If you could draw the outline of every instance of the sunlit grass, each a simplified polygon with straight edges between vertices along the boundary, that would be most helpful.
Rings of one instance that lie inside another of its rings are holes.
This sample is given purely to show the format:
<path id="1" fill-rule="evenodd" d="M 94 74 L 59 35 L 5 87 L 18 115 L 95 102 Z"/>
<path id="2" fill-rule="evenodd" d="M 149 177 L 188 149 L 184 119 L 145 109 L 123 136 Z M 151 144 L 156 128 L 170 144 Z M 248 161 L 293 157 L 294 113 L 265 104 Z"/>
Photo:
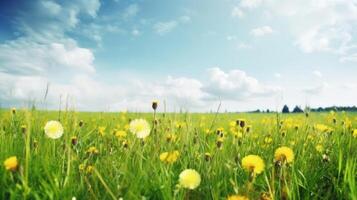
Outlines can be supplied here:
<path id="1" fill-rule="evenodd" d="M 100 113 L 66 112 L 35 111 L 20 110 L 0 110 L 0 159 L 4 165 L 0 169 L 0 199 L 70 199 L 74 196 L 78 199 L 153 199 L 222 199 L 238 197 L 253 199 L 356 199 L 357 140 L 353 132 L 357 127 L 357 115 L 350 113 L 311 113 L 307 116 L 303 114 L 225 114 L 165 113 Z M 53 138 L 46 136 L 44 129 L 47 122 L 53 120 L 59 121 L 62 125 L 64 132 L 62 136 Z M 151 129 L 150 134 L 137 134 L 148 126 L 140 124 L 136 126 L 136 135 L 130 128 L 130 121 L 136 119 L 146 119 Z M 7 167 L 4 161 L 15 155 L 18 162 L 15 168 L 11 162 Z M 180 181 L 180 173 L 190 168 L 199 174 L 191 173 Z M 256 155 L 245 161 L 242 167 L 242 159 L 250 155 Z M 284 146 L 292 150 L 282 149 L 276 150 Z"/>

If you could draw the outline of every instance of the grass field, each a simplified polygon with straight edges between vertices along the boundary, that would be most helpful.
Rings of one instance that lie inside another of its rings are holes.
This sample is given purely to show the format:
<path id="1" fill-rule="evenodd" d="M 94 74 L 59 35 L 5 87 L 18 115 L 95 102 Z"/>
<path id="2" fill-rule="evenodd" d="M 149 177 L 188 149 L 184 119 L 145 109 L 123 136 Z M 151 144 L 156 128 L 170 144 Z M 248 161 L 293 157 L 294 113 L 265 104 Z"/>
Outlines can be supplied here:
<path id="1" fill-rule="evenodd" d="M 29 111 L 20 110 L 0 110 L 0 159 L 2 163 L 0 170 L 0 199 L 188 199 L 345 199 L 357 199 L 357 130 L 357 114 L 338 112 L 334 113 L 284 114 L 269 113 L 261 114 L 231 114 L 157 113 L 154 117 L 153 113 L 102 113 Z M 142 139 L 133 134 L 129 124 L 131 119 L 146 119 L 150 125 L 150 135 Z M 44 128 L 49 120 L 59 120 L 63 127 L 63 135 L 56 140 L 46 136 Z M 190 176 L 186 181 L 196 183 L 191 188 L 180 181 L 180 173 L 186 169 L 193 169 L 199 173 L 200 181 Z M 293 156 L 285 151 L 280 156 L 274 151 L 284 145 L 293 151 Z M 257 155 L 263 160 L 264 164 L 254 159 L 242 164 L 242 160 L 249 155 Z M 16 156 L 17 162 L 5 162 L 5 159 Z"/>

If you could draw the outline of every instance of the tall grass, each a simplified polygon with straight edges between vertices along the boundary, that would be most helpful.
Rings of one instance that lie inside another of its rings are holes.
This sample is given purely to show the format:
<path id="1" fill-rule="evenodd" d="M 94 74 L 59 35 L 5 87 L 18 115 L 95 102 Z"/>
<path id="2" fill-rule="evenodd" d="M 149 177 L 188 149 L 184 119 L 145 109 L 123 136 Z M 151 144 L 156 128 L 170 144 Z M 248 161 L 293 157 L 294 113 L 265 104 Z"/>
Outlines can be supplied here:
<path id="1" fill-rule="evenodd" d="M 339 113 L 335 115 L 336 123 L 332 121 L 329 113 L 318 114 L 313 112 L 307 117 L 303 114 L 278 115 L 274 114 L 200 114 L 191 113 L 177 114 L 173 113 L 169 114 L 155 113 L 157 124 L 149 137 L 143 141 L 138 139 L 126 129 L 130 119 L 143 118 L 151 122 L 154 116 L 150 113 L 85 113 L 69 111 L 61 112 L 19 110 L 14 114 L 7 110 L 0 110 L 0 162 L 11 156 L 17 156 L 20 166 L 17 172 L 6 171 L 4 167 L 0 167 L 0 199 L 70 199 L 74 197 L 80 199 L 225 199 L 230 195 L 238 193 L 247 196 L 251 199 L 259 199 L 264 194 L 272 199 L 357 199 L 356 179 L 357 159 L 357 138 L 352 137 L 352 130 L 357 127 L 357 115 L 350 113 Z M 247 184 L 250 175 L 241 167 L 241 159 L 248 154 L 258 155 L 264 159 L 266 166 L 264 172 L 256 176 L 252 187 L 248 191 Z M 196 169 L 201 175 L 202 181 L 197 189 L 189 191 L 178 186 L 178 177 L 181 171 L 188 168 Z M 287 146 L 293 149 L 295 156 L 294 162 L 283 169 L 277 168 L 274 162 L 274 150 L 281 146 Z M 52 140 L 45 136 L 43 128 L 48 120 L 59 120 L 64 127 L 65 133 L 60 139 Z M 236 127 L 232 128 L 230 122 L 243 117 L 252 127 L 250 131 L 242 130 L 242 137 L 236 136 L 231 129 L 241 129 Z M 160 161 L 159 156 L 161 152 L 178 150 L 181 154 L 175 163 L 169 164 Z M 224 127 L 223 143 L 218 146 L 216 128 Z M 321 132 L 314 128 L 316 124 L 325 124 L 334 131 Z M 126 138 L 119 138 L 114 135 L 115 130 L 125 130 L 127 134 Z M 89 155 L 86 150 L 93 145 L 100 151 L 97 155 Z M 105 133 L 102 137 L 98 131 L 99 127 L 105 127 Z M 79 143 L 72 144 L 74 135 Z M 266 138 L 272 138 L 272 143 L 265 142 Z M 323 149 L 318 151 L 316 145 L 321 145 Z M 170 139 L 168 135 L 174 135 L 176 139 Z M 80 120 L 84 122 L 83 127 L 79 126 Z M 209 153 L 211 158 L 206 158 L 205 153 Z M 24 132 L 22 125 L 27 126 Z M 352 124 L 347 123 L 346 117 Z M 94 166 L 91 170 L 87 166 Z"/>

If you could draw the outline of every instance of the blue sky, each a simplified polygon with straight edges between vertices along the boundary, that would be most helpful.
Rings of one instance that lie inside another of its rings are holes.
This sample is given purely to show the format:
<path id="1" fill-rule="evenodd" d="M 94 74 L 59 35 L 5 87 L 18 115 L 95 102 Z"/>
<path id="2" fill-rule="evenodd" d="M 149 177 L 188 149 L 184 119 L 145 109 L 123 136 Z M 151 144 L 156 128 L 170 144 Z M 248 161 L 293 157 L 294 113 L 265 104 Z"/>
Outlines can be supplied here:
<path id="1" fill-rule="evenodd" d="M 67 0 L 63 1 L 45 0 L 17 1 L 0 1 L 0 101 L 3 106 L 25 107 L 29 102 L 35 102 L 38 106 L 50 109 L 58 108 L 60 98 L 77 110 L 122 110 L 145 111 L 150 109 L 150 102 L 155 99 L 166 103 L 169 110 L 176 111 L 181 108 L 193 111 L 207 111 L 215 109 L 221 99 L 223 110 L 277 109 L 284 104 L 305 106 L 354 105 L 357 98 L 357 40 L 357 2 L 353 0 L 310 1 L 304 0 L 229 0 L 183 1 L 145 0 L 132 1 L 116 0 Z M 48 84 L 49 94 L 43 98 Z"/>

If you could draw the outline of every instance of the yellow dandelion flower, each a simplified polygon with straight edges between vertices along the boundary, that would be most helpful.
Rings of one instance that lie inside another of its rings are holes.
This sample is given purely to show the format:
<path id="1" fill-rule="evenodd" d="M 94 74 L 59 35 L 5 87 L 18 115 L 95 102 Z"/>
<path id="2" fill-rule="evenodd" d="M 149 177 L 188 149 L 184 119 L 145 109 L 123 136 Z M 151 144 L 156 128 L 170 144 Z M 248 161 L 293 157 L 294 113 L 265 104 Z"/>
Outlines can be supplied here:
<path id="1" fill-rule="evenodd" d="M 80 164 L 78 168 L 79 168 L 80 171 L 84 171 L 85 169 L 85 165 L 84 164 Z"/>
<path id="2" fill-rule="evenodd" d="M 227 199 L 228 200 L 249 200 L 249 198 L 245 196 L 237 195 L 230 195 L 232 196 L 228 196 Z"/>
<path id="3" fill-rule="evenodd" d="M 199 173 L 196 170 L 192 169 L 187 169 L 183 171 L 182 171 L 179 176 L 179 183 L 181 187 L 193 190 L 199 186 L 201 182 L 201 177 Z"/>
<path id="4" fill-rule="evenodd" d="M 90 174 L 91 173 L 94 171 L 94 166 L 90 165 L 88 165 L 86 169 L 86 173 Z"/>
<path id="5" fill-rule="evenodd" d="M 160 159 L 163 163 L 164 162 L 171 164 L 175 162 L 176 162 L 176 161 L 178 158 L 180 154 L 179 151 L 174 151 L 172 152 L 165 152 L 160 154 Z"/>
<path id="6" fill-rule="evenodd" d="M 123 138 L 127 136 L 127 133 L 125 131 L 121 130 L 115 132 L 115 136 L 119 138 Z"/>
<path id="7" fill-rule="evenodd" d="M 169 142 L 175 142 L 177 137 L 176 136 L 175 134 L 167 134 L 166 137 L 166 141 Z"/>
<path id="8" fill-rule="evenodd" d="M 61 123 L 57 121 L 50 121 L 48 122 L 47 122 L 44 128 L 45 133 L 49 138 L 56 139 L 60 138 L 63 134 L 63 127 Z"/>
<path id="9" fill-rule="evenodd" d="M 352 134 L 354 138 L 357 138 L 357 129 L 354 129 L 353 134 Z"/>
<path id="10" fill-rule="evenodd" d="M 207 135 L 210 134 L 210 129 L 205 129 L 205 132 Z"/>
<path id="11" fill-rule="evenodd" d="M 265 165 L 263 160 L 260 156 L 254 155 L 247 155 L 249 156 L 245 156 L 242 160 L 242 167 L 247 170 L 247 171 L 252 172 L 255 174 L 259 174 L 263 172 L 264 170 Z"/>
<path id="12" fill-rule="evenodd" d="M 235 121 L 231 121 L 229 124 L 230 127 L 236 127 L 236 125 L 237 125 Z"/>
<path id="13" fill-rule="evenodd" d="M 87 151 L 87 153 L 92 154 L 98 154 L 99 152 L 97 148 L 93 146 L 91 147 L 89 147 Z"/>
<path id="14" fill-rule="evenodd" d="M 284 147 L 281 147 L 277 149 L 276 149 L 274 157 L 275 157 L 275 161 L 279 161 L 284 162 L 285 160 L 288 164 L 289 163 L 293 162 L 294 158 L 294 154 L 292 149 L 288 147 L 282 146 Z"/>
<path id="15" fill-rule="evenodd" d="M 98 127 L 98 132 L 100 136 L 104 136 L 105 134 L 106 127 L 102 126 L 100 127 Z"/>
<path id="16" fill-rule="evenodd" d="M 265 137 L 264 139 L 264 143 L 267 144 L 271 144 L 273 140 L 271 137 Z"/>
<path id="17" fill-rule="evenodd" d="M 237 138 L 242 138 L 243 137 L 243 133 L 240 131 L 236 131 L 238 132 L 234 132 L 234 136 Z"/>
<path id="18" fill-rule="evenodd" d="M 16 171 L 18 167 L 18 161 L 16 156 L 12 156 L 12 157 L 7 158 L 4 162 L 5 169 L 11 171 Z"/>
<path id="19" fill-rule="evenodd" d="M 150 127 L 149 123 L 146 120 L 142 119 L 136 119 L 132 121 L 131 120 L 129 127 L 130 131 L 138 138 L 144 139 L 145 138 L 148 136 L 149 136 L 151 130 Z"/>
<path id="20" fill-rule="evenodd" d="M 319 145 L 316 145 L 315 149 L 317 150 L 315 151 L 321 152 L 319 153 L 323 152 L 323 146 L 321 144 L 317 144 Z"/>

